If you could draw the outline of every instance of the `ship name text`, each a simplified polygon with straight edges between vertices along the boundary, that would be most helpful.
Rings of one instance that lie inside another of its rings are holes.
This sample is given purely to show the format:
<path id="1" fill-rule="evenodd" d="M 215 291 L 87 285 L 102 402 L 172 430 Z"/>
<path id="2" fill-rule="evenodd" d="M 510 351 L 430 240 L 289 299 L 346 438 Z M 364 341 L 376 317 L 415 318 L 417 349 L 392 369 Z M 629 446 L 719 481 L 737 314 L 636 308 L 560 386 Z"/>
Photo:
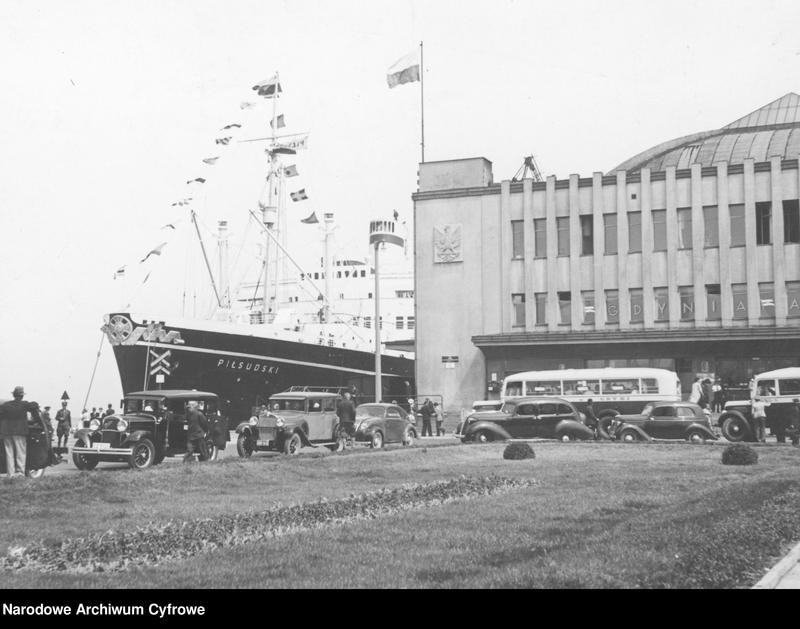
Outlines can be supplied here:
<path id="1" fill-rule="evenodd" d="M 256 362 L 233 359 L 218 359 L 217 367 L 235 370 L 249 371 L 272 375 L 277 374 L 279 370 L 279 366 Z"/>

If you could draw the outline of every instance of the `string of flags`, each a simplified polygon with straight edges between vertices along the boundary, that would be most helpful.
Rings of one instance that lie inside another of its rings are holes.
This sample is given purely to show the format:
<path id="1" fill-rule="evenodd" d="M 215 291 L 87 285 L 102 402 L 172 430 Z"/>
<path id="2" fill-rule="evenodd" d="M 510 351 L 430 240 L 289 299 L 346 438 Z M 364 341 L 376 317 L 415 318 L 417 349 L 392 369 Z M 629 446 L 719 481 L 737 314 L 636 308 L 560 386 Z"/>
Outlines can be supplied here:
<path id="1" fill-rule="evenodd" d="M 310 224 L 320 223 L 317 217 L 315 212 L 312 212 L 312 214 L 304 219 L 301 219 L 301 223 Z"/>
<path id="2" fill-rule="evenodd" d="M 307 196 L 306 192 L 304 188 L 296 192 L 289 193 L 293 202 L 297 202 L 299 201 L 308 199 L 308 194 Z"/>
<path id="3" fill-rule="evenodd" d="M 171 206 L 184 206 L 189 205 L 192 199 L 192 197 L 188 197 L 171 204 Z"/>
<path id="4" fill-rule="evenodd" d="M 147 255 L 139 262 L 141 263 L 145 262 L 151 255 L 161 255 L 164 247 L 169 243 L 163 242 L 148 252 Z"/>
<path id="5" fill-rule="evenodd" d="M 276 93 L 282 93 L 282 90 L 277 74 L 269 79 L 259 82 L 251 88 L 260 96 L 267 98 L 273 98 Z"/>
<path id="6" fill-rule="evenodd" d="M 273 121 L 271 119 L 270 122 L 270 127 L 277 128 L 283 128 L 286 126 L 284 116 L 285 115 L 281 114 L 276 117 L 275 125 L 273 125 Z"/>

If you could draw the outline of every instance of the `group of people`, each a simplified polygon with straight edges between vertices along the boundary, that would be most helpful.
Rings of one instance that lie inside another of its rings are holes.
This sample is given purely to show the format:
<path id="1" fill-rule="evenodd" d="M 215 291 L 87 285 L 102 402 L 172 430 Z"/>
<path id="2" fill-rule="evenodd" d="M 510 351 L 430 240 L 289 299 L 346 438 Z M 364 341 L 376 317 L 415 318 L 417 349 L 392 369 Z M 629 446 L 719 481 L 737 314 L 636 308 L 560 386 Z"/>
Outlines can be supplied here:
<path id="1" fill-rule="evenodd" d="M 698 405 L 702 408 L 707 409 L 712 412 L 722 412 L 727 398 L 727 391 L 725 385 L 720 379 L 716 379 L 712 384 L 711 378 L 702 378 L 697 376 L 692 385 L 689 401 Z"/>
<path id="2" fill-rule="evenodd" d="M 431 420 L 434 419 L 436 424 L 436 436 L 443 436 L 445 432 L 443 427 L 444 417 L 438 402 L 433 402 L 427 397 L 421 406 L 417 407 L 413 399 L 408 400 L 412 417 L 420 416 L 422 419 L 422 429 L 421 436 L 433 436 Z"/>

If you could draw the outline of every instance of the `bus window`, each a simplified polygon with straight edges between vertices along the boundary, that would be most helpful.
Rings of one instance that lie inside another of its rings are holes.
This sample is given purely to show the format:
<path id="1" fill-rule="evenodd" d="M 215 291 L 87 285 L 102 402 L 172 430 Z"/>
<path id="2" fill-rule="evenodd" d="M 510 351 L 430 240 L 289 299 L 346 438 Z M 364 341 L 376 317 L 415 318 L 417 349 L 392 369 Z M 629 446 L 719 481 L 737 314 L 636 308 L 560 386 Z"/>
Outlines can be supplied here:
<path id="1" fill-rule="evenodd" d="M 639 394 L 639 379 L 609 379 L 602 381 L 602 393 L 606 395 Z"/>
<path id="2" fill-rule="evenodd" d="M 759 380 L 756 384 L 756 390 L 758 396 L 771 396 L 775 395 L 775 380 Z"/>
<path id="3" fill-rule="evenodd" d="M 511 397 L 517 397 L 522 396 L 522 382 L 518 381 L 509 381 L 506 385 L 506 390 L 505 395 Z"/>
<path id="4" fill-rule="evenodd" d="M 561 381 L 530 381 L 526 383 L 526 395 L 534 396 L 539 395 L 561 395 Z"/>
<path id="5" fill-rule="evenodd" d="M 599 380 L 565 380 L 563 383 L 563 394 L 572 396 L 593 395 L 598 395 L 600 390 Z"/>
<path id="6" fill-rule="evenodd" d="M 795 378 L 793 379 L 782 379 L 778 380 L 779 388 L 779 394 L 782 396 L 796 395 L 800 395 L 800 379 Z"/>
<path id="7" fill-rule="evenodd" d="M 646 394 L 658 394 L 659 392 L 658 382 L 657 379 L 651 378 L 642 378 L 641 381 L 642 386 L 641 393 Z"/>

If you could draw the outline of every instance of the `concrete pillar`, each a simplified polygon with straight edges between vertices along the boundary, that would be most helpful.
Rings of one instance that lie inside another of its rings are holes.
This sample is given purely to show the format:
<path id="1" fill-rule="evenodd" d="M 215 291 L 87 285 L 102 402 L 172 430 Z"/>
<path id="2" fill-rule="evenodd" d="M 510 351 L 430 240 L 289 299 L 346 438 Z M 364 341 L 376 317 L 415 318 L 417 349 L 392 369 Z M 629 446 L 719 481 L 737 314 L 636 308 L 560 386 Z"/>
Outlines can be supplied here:
<path id="1" fill-rule="evenodd" d="M 666 199 L 666 224 L 667 258 L 668 294 L 669 306 L 669 327 L 679 327 L 680 317 L 680 301 L 677 284 L 677 191 L 676 170 L 674 166 L 666 167 L 665 195 Z"/>
<path id="2" fill-rule="evenodd" d="M 628 244 L 627 197 L 627 182 L 626 171 L 616 171 L 616 206 L 615 210 L 617 215 L 617 270 L 619 318 L 619 326 L 620 330 L 630 329 L 631 312 L 628 273 Z"/>
<path id="3" fill-rule="evenodd" d="M 523 216 L 524 222 L 523 226 L 524 238 L 524 282 L 525 304 L 525 328 L 528 332 L 535 330 L 535 297 L 536 287 L 534 281 L 534 242 L 535 238 L 534 231 L 532 179 L 528 178 L 522 180 L 523 192 Z"/>
<path id="4" fill-rule="evenodd" d="M 730 246 L 731 242 L 729 204 L 728 169 L 727 162 L 717 163 L 717 196 L 718 218 L 719 252 L 719 270 L 720 286 L 721 320 L 722 327 L 728 327 L 732 324 L 733 314 L 732 289 L 732 277 L 730 265 Z"/>
<path id="5" fill-rule="evenodd" d="M 500 271 L 499 284 L 502 288 L 501 293 L 502 314 L 501 321 L 501 332 L 506 333 L 510 332 L 512 328 L 512 311 L 510 281 L 508 270 L 510 265 L 513 244 L 512 237 L 510 210 L 510 180 L 503 180 L 501 184 L 500 215 L 500 244 L 499 248 L 500 262 Z"/>
<path id="6" fill-rule="evenodd" d="M 595 329 L 600 330 L 606 328 L 606 304 L 603 277 L 604 258 L 603 253 L 603 218 L 604 202 L 603 191 L 603 172 L 595 172 L 593 175 L 592 196 L 593 220 L 593 258 L 594 280 L 595 316 Z"/>
<path id="7" fill-rule="evenodd" d="M 744 195 L 746 258 L 746 266 L 748 317 L 748 326 L 755 326 L 759 324 L 760 308 L 760 297 L 758 287 L 758 278 L 759 274 L 758 263 L 756 233 L 755 198 L 755 184 L 754 159 L 750 158 L 744 160 Z"/>
<path id="8" fill-rule="evenodd" d="M 552 332 L 559 330 L 559 310 L 557 290 L 558 269 L 557 264 L 557 238 L 556 215 L 556 177 L 552 175 L 547 177 L 546 184 L 546 202 L 545 206 L 546 216 L 546 236 L 547 258 L 546 262 L 547 268 L 547 318 L 548 330 Z"/>
<path id="9" fill-rule="evenodd" d="M 654 244 L 652 218 L 652 194 L 650 174 L 650 169 L 646 168 L 641 170 L 641 191 L 640 196 L 642 243 L 642 256 L 643 304 L 643 311 L 644 329 L 650 329 L 654 327 L 655 311 L 651 258 L 653 254 Z"/>
<path id="10" fill-rule="evenodd" d="M 707 302 L 705 292 L 704 264 L 705 260 L 704 248 L 705 236 L 702 196 L 702 164 L 692 164 L 691 169 L 691 211 L 692 233 L 692 269 L 694 300 L 695 327 L 707 327 Z"/>
<path id="11" fill-rule="evenodd" d="M 772 234 L 772 246 L 775 325 L 782 326 L 786 324 L 786 320 L 788 301 L 785 279 L 785 254 L 782 186 L 781 157 L 777 156 L 770 158 L 771 166 Z"/>
<path id="12" fill-rule="evenodd" d="M 573 331 L 580 331 L 583 323 L 582 282 L 580 271 L 580 245 L 579 190 L 579 175 L 571 174 L 569 180 L 569 238 L 570 254 L 569 258 L 570 272 L 570 288 L 572 301 L 571 305 L 572 315 L 572 323 L 571 327 Z"/>

